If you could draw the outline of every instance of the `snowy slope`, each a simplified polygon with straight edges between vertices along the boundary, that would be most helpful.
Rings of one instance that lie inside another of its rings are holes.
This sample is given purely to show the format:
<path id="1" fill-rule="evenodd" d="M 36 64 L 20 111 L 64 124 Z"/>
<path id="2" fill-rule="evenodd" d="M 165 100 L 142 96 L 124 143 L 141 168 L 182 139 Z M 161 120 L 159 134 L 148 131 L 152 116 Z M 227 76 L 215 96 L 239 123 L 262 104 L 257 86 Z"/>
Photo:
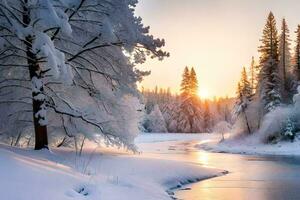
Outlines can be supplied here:
<path id="1" fill-rule="evenodd" d="M 205 168 L 194 164 L 182 162 L 151 158 L 141 155 L 134 155 L 127 153 L 114 150 L 100 149 L 89 148 L 82 157 L 78 157 L 71 151 L 67 149 L 62 150 L 55 149 L 51 152 L 47 151 L 38 151 L 15 149 L 4 146 L 0 146 L 0 187 L 1 199 L 10 200 L 51 200 L 87 199 L 94 200 L 128 200 L 158 200 L 171 199 L 166 191 L 171 188 L 188 182 L 211 177 L 222 174 L 221 170 Z"/>

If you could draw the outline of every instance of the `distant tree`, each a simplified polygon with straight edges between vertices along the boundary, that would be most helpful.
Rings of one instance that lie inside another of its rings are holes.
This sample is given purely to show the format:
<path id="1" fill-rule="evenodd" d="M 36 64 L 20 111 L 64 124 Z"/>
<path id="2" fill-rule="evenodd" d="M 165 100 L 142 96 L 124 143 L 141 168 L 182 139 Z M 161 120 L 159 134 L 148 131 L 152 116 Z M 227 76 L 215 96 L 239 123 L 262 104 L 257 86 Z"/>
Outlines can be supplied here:
<path id="1" fill-rule="evenodd" d="M 197 95 L 198 87 L 198 82 L 196 73 L 193 67 L 192 66 L 190 73 L 189 81 L 190 93 L 191 96 L 195 96 Z"/>
<path id="2" fill-rule="evenodd" d="M 263 35 L 261 40 L 262 44 L 259 48 L 260 55 L 260 67 L 261 69 L 259 75 L 259 85 L 258 89 L 260 99 L 264 108 L 264 114 L 274 109 L 281 104 L 281 94 L 280 90 L 281 86 L 280 83 L 279 68 L 278 61 L 279 63 L 278 44 L 278 35 L 275 18 L 272 12 L 269 13 L 265 27 L 263 31 Z"/>
<path id="3" fill-rule="evenodd" d="M 163 133 L 168 132 L 167 130 L 166 123 L 158 105 L 155 105 L 154 108 L 151 113 L 145 116 L 145 119 L 143 123 L 144 128 L 147 132 L 158 133 Z"/>
<path id="4" fill-rule="evenodd" d="M 189 96 L 191 91 L 190 90 L 190 72 L 187 66 L 186 66 L 182 75 L 181 88 L 180 87 L 181 95 L 182 97 L 186 97 Z"/>
<path id="5" fill-rule="evenodd" d="M 203 126 L 203 111 L 202 113 L 200 102 L 198 98 L 194 97 L 191 97 L 187 98 L 181 98 L 177 105 L 173 108 L 172 113 L 171 120 L 169 124 L 169 130 L 171 132 L 188 133 L 200 133 L 204 131 Z"/>
<path id="6" fill-rule="evenodd" d="M 252 56 L 250 67 L 249 72 L 249 79 L 253 95 L 255 93 L 257 84 L 257 68 L 255 62 L 254 56 Z"/>
<path id="7" fill-rule="evenodd" d="M 211 129 L 213 125 L 212 122 L 212 114 L 210 110 L 210 108 L 208 100 L 205 100 L 204 104 L 203 113 L 203 127 L 205 132 L 211 132 Z"/>
<path id="8" fill-rule="evenodd" d="M 246 73 L 246 69 L 247 68 L 243 67 L 241 75 L 240 86 L 241 92 L 245 98 L 247 98 L 250 102 L 252 99 L 253 94 L 252 91 L 252 86 L 248 79 L 247 72 Z"/>

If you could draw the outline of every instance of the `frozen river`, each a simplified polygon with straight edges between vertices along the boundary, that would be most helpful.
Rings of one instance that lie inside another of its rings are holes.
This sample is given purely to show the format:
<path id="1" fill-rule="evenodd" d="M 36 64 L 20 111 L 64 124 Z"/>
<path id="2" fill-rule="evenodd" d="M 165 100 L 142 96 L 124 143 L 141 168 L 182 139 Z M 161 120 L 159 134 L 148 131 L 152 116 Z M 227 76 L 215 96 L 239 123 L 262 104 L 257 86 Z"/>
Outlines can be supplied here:
<path id="1" fill-rule="evenodd" d="M 197 144 L 204 141 L 195 140 L 185 142 L 175 141 L 152 143 L 148 145 L 144 145 L 143 149 L 144 153 L 152 157 L 158 157 L 173 160 L 182 160 L 199 164 L 205 166 L 227 170 L 229 172 L 227 175 L 206 180 L 186 186 L 180 190 L 175 191 L 176 198 L 184 200 L 300 200 L 300 157 L 270 156 L 253 156 L 217 153 L 211 153 L 193 148 Z"/>

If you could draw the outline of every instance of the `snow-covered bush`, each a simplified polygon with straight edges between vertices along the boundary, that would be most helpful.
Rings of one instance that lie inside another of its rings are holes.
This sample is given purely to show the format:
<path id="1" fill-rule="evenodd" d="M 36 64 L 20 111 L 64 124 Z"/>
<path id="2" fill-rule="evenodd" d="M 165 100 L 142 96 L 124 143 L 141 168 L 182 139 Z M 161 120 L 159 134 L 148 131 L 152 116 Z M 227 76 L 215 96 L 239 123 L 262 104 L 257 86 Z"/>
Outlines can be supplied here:
<path id="1" fill-rule="evenodd" d="M 224 141 L 225 139 L 224 134 L 230 132 L 232 128 L 232 125 L 226 121 L 221 121 L 219 122 L 214 126 L 213 131 L 214 133 L 218 133 L 222 135 L 222 140 L 220 141 Z"/>
<path id="2" fill-rule="evenodd" d="M 295 126 L 293 121 L 289 118 L 285 121 L 284 126 L 284 128 L 282 132 L 282 135 L 283 139 L 289 140 L 293 142 L 295 138 L 296 135 L 295 130 Z"/>
<path id="3" fill-rule="evenodd" d="M 291 141 L 293 141 L 296 136 L 296 133 L 299 132 L 300 128 L 300 87 L 298 87 L 298 94 L 295 95 L 293 99 L 294 101 L 293 105 L 285 106 L 281 106 L 269 113 L 265 116 L 261 125 L 261 127 L 258 131 L 258 133 L 263 141 L 268 142 L 275 143 L 281 140 L 285 140 L 287 139 Z"/>

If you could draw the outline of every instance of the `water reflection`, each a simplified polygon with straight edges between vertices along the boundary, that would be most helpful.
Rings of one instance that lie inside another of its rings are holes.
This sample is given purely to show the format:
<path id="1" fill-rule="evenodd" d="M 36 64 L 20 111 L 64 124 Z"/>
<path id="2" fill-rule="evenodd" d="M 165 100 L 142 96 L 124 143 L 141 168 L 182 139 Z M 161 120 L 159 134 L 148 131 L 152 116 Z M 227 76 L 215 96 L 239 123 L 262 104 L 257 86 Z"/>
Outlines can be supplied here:
<path id="1" fill-rule="evenodd" d="M 188 151 L 187 154 L 189 159 L 195 158 L 196 162 L 203 165 L 223 169 L 230 171 L 228 175 L 207 180 L 188 186 L 192 190 L 178 191 L 176 197 L 186 200 L 258 200 L 300 200 L 300 157 L 264 156 L 251 156 L 241 155 L 223 154 L 211 153 L 200 151 Z"/>
<path id="2" fill-rule="evenodd" d="M 176 142 L 163 142 L 155 144 L 143 145 L 143 151 L 151 157 L 175 160 L 183 160 L 189 162 L 193 162 L 205 166 L 228 170 L 230 173 L 227 175 L 202 181 L 198 183 L 187 186 L 192 190 L 181 190 L 176 192 L 176 197 L 185 200 L 300 200 L 300 157 L 274 156 L 252 156 L 216 153 L 210 153 L 198 150 L 193 147 L 200 141 L 186 142 Z"/>

